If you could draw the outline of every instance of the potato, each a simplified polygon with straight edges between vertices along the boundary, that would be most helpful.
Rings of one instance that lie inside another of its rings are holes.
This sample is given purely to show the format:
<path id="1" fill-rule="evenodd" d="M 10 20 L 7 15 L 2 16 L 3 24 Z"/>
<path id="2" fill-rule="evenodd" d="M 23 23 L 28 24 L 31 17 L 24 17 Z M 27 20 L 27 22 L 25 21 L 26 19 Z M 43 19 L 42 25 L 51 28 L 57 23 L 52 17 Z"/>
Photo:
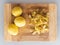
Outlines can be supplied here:
<path id="1" fill-rule="evenodd" d="M 22 17 L 16 17 L 14 21 L 15 25 L 19 27 L 21 27 L 25 26 L 26 22 L 26 20 Z"/>
<path id="2" fill-rule="evenodd" d="M 11 35 L 17 35 L 18 33 L 18 27 L 14 24 L 9 24 L 8 29 L 8 33 Z"/>
<path id="3" fill-rule="evenodd" d="M 23 11 L 22 12 L 22 8 L 17 6 L 18 7 L 14 7 L 12 10 L 12 14 L 13 16 L 17 16 L 21 15 Z"/>

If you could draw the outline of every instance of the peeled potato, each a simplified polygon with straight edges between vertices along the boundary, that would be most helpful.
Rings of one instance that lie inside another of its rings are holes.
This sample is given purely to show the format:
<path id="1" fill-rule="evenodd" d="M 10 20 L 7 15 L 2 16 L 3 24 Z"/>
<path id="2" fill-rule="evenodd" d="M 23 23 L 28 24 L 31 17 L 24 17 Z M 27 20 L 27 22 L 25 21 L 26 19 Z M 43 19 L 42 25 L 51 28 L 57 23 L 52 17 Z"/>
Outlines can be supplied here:
<path id="1" fill-rule="evenodd" d="M 22 13 L 22 8 L 20 7 L 14 7 L 12 10 L 12 15 L 17 16 L 21 15 Z"/>
<path id="2" fill-rule="evenodd" d="M 25 26 L 26 22 L 26 20 L 22 17 L 18 17 L 16 18 L 15 18 L 14 22 L 16 26 L 21 27 Z"/>
<path id="3" fill-rule="evenodd" d="M 8 27 L 8 33 L 12 35 L 17 35 L 18 33 L 18 27 L 14 24 L 10 24 Z"/>

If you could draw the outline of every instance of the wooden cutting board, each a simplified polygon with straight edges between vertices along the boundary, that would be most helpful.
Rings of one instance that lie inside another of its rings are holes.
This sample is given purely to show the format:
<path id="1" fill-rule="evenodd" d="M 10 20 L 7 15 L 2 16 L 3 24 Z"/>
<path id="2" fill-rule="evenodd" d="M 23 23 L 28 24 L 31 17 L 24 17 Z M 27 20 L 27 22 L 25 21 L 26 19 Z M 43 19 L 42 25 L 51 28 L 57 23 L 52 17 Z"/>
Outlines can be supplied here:
<path id="1" fill-rule="evenodd" d="M 38 3 L 32 4 L 12 4 L 8 3 L 10 4 L 5 4 L 4 7 L 4 37 L 6 41 L 52 41 L 56 40 L 56 36 L 57 24 L 57 8 L 56 4 L 36 4 Z M 28 12 L 29 7 L 33 7 L 31 6 L 39 7 L 37 6 L 42 7 L 48 8 L 47 9 L 49 12 L 49 33 L 47 33 L 39 35 L 33 35 L 28 31 L 30 30 L 29 25 L 29 19 L 27 14 Z M 17 5 L 22 7 L 23 9 L 23 15 L 22 15 L 26 20 L 27 23 L 25 27 L 19 28 L 19 32 L 18 35 L 14 36 L 9 34 L 7 31 L 8 26 L 10 23 L 14 23 L 11 21 L 13 21 L 15 17 L 12 16 L 11 11 L 13 7 L 17 6 Z"/>

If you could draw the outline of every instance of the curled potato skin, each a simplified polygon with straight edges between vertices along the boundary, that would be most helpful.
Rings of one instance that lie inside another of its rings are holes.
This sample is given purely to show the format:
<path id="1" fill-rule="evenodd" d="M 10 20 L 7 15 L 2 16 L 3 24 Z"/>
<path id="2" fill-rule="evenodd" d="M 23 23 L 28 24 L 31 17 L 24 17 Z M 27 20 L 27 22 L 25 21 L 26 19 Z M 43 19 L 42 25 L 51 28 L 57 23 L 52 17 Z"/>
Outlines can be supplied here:
<path id="1" fill-rule="evenodd" d="M 41 9 L 41 11 L 38 7 L 37 9 L 31 9 L 34 11 L 31 11 L 29 17 L 31 21 L 31 22 L 34 26 L 34 31 L 32 31 L 32 33 L 33 35 L 38 34 L 44 33 L 48 32 L 48 27 L 49 29 L 48 25 L 49 21 L 48 14 L 46 13 L 48 13 L 45 9 Z M 39 10 L 40 10 L 40 11 L 39 12 Z"/>

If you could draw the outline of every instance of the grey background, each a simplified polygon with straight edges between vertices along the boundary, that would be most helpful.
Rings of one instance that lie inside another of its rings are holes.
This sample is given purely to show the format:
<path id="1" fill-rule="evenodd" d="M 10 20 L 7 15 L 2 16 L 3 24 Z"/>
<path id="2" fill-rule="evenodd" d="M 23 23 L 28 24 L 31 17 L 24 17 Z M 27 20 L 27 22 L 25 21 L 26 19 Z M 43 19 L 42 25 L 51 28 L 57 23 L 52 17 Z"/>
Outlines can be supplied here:
<path id="1" fill-rule="evenodd" d="M 0 0 L 0 45 L 60 45 L 60 27 L 59 29 L 60 25 L 60 19 L 59 21 L 60 17 L 60 1 L 58 0 Z M 56 3 L 58 8 L 58 13 L 57 17 L 58 15 L 57 22 L 58 24 L 57 25 L 58 29 L 57 27 L 57 40 L 54 42 L 43 42 L 39 41 L 41 42 L 37 41 L 33 42 L 34 41 L 30 41 L 18 42 L 5 42 L 4 39 L 4 4 L 9 2 L 10 2 L 14 3 L 12 2 L 17 3 Z"/>

